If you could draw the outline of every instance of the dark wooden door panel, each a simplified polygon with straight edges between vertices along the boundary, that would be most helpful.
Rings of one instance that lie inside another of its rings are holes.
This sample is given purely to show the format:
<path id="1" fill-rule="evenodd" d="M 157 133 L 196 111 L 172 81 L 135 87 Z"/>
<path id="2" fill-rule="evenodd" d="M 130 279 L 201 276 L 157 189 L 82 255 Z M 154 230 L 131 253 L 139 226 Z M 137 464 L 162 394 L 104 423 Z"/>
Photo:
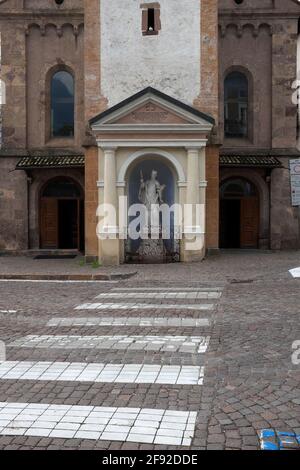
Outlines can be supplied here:
<path id="1" fill-rule="evenodd" d="M 259 202 L 257 198 L 242 198 L 241 201 L 241 248 L 258 248 L 259 223 Z"/>
<path id="2" fill-rule="evenodd" d="M 41 215 L 40 219 L 41 223 L 41 249 L 54 249 L 58 248 L 58 204 L 56 199 L 52 198 L 41 198 Z"/>

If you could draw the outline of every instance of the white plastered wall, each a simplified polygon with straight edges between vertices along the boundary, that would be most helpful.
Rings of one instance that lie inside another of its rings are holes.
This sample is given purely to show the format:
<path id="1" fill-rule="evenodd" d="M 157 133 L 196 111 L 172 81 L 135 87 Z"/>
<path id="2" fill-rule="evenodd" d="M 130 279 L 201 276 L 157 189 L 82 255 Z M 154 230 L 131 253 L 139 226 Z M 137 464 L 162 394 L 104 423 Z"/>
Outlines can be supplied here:
<path id="1" fill-rule="evenodd" d="M 101 83 L 102 93 L 108 100 L 109 108 L 148 86 L 151 86 L 171 96 L 192 105 L 194 100 L 200 93 L 200 55 L 201 47 L 200 30 L 201 4 L 200 0 L 160 0 L 161 18 L 161 30 L 157 36 L 142 36 L 141 18 L 142 12 L 140 7 L 142 0 L 101 0 L 101 5 Z"/>

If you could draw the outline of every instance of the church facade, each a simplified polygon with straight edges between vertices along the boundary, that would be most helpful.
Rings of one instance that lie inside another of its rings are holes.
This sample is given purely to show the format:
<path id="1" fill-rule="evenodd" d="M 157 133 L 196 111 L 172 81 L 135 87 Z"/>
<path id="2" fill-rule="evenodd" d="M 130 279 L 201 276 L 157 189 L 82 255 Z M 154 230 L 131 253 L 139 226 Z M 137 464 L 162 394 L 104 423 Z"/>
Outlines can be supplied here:
<path id="1" fill-rule="evenodd" d="M 297 1 L 259 0 L 192 0 L 148 2 L 133 0 L 8 0 L 0 2 L 1 60 L 0 237 L 0 252 L 83 251 L 88 260 L 98 259 L 104 265 L 116 265 L 128 262 L 200 261 L 208 252 L 224 248 L 299 249 L 299 208 L 292 205 L 290 178 L 290 161 L 300 157 L 298 141 L 299 121 L 298 104 L 293 85 L 297 77 L 297 59 L 300 7 Z M 149 201 L 156 201 L 160 206 L 177 207 L 181 215 L 177 221 L 171 213 L 170 232 L 163 238 L 164 223 L 159 217 L 157 238 L 151 242 L 129 234 L 128 229 L 133 219 L 132 209 L 142 202 L 149 205 Z M 112 214 L 106 212 L 109 207 L 115 208 Z"/>

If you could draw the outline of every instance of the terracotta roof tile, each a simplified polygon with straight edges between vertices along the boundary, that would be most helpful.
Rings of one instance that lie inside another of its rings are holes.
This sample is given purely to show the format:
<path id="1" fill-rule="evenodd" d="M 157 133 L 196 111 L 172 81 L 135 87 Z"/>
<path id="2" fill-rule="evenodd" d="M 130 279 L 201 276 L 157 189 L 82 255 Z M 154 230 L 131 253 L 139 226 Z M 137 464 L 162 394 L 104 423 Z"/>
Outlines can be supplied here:
<path id="1" fill-rule="evenodd" d="M 56 168 L 69 167 L 67 168 L 74 167 L 84 167 L 85 161 L 85 157 L 82 155 L 74 155 L 72 156 L 54 156 L 56 157 L 50 156 L 33 156 L 23 157 L 18 163 L 16 167 L 17 170 L 33 169 L 38 168 Z"/>
<path id="2" fill-rule="evenodd" d="M 220 166 L 231 166 L 242 167 L 240 166 L 247 167 L 281 167 L 282 165 L 280 161 L 276 157 L 272 156 L 249 156 L 227 155 L 221 155 L 220 158 Z"/>

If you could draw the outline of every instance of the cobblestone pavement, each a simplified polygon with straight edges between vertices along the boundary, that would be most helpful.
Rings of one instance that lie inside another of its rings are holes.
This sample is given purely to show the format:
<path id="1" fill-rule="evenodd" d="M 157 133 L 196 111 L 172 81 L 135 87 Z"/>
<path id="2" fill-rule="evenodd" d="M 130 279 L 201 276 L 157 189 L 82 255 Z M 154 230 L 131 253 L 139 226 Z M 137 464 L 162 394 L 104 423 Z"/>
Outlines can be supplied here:
<path id="1" fill-rule="evenodd" d="M 17 282 L 0 282 L 0 338 L 7 346 L 6 362 L 0 363 L 0 449 L 258 449 L 258 432 L 267 427 L 300 434 L 300 366 L 291 364 L 292 343 L 300 338 L 299 304 L 300 298 L 299 279 L 293 279 L 287 270 L 300 266 L 300 253 L 289 253 L 220 254 L 195 265 L 151 266 L 137 267 L 138 275 L 126 281 L 85 283 Z M 103 302 L 116 305 L 116 309 L 77 309 L 78 306 Z M 5 272 L 6 258 L 0 258 L 0 272 Z M 194 347 L 199 337 L 205 346 L 202 350 Z M 201 309 L 196 306 L 208 304 L 211 309 Z M 42 337 L 50 341 L 41 347 Z M 142 308 L 132 308 L 132 304 L 142 304 Z M 17 260 L 9 259 L 10 269 Z M 106 339 L 101 345 L 99 336 Z"/>

